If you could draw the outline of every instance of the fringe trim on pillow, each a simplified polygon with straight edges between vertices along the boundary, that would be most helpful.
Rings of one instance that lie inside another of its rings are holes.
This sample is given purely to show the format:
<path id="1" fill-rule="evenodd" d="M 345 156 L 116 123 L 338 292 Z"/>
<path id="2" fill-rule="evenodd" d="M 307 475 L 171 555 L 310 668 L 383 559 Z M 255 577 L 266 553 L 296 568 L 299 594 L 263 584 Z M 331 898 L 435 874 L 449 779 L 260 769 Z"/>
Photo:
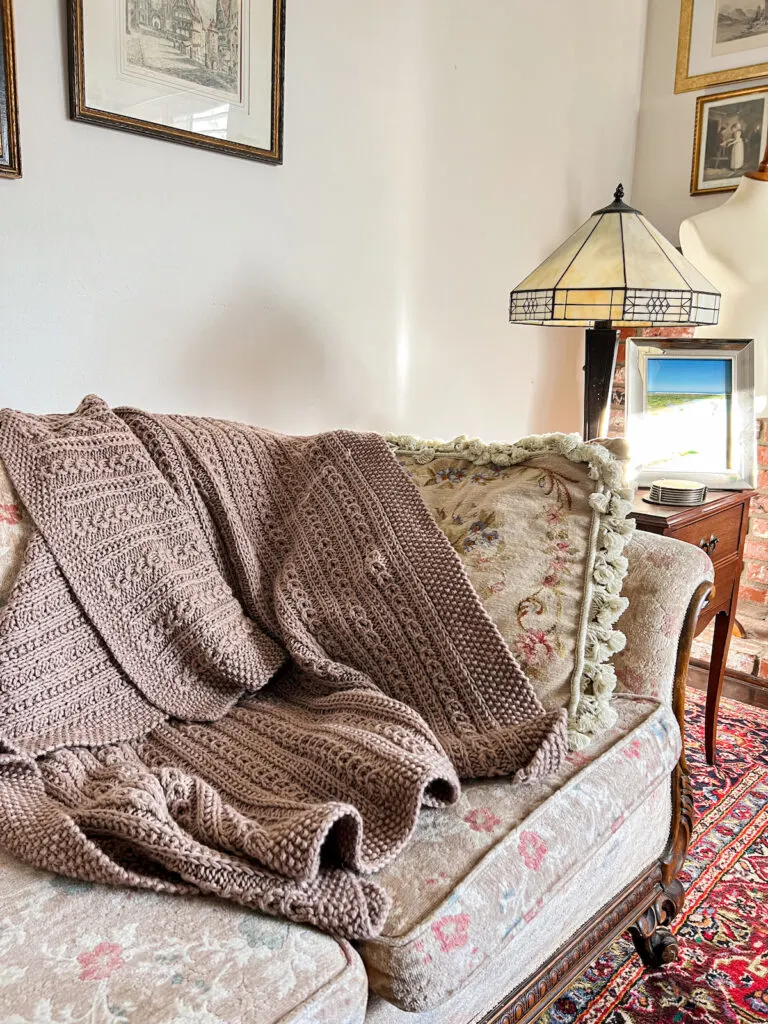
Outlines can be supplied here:
<path id="1" fill-rule="evenodd" d="M 526 437 L 514 443 L 496 442 L 487 443 L 461 435 L 450 441 L 424 440 L 408 435 L 387 435 L 386 439 L 395 453 L 411 454 L 417 464 L 425 464 L 444 456 L 462 459 L 479 465 L 512 466 L 542 455 L 559 455 L 573 462 L 587 463 L 595 489 L 588 502 L 593 510 L 592 535 L 588 556 L 589 575 L 586 582 L 574 671 L 571 678 L 568 735 L 571 750 L 583 750 L 597 736 L 613 726 L 618 717 L 610 702 L 616 685 L 615 669 L 608 661 L 625 647 L 625 635 L 612 627 L 628 607 L 628 599 L 620 595 L 628 566 L 624 551 L 635 527 L 635 521 L 628 518 L 631 492 L 624 485 L 623 462 L 598 442 L 585 443 L 575 434 L 553 433 Z"/>

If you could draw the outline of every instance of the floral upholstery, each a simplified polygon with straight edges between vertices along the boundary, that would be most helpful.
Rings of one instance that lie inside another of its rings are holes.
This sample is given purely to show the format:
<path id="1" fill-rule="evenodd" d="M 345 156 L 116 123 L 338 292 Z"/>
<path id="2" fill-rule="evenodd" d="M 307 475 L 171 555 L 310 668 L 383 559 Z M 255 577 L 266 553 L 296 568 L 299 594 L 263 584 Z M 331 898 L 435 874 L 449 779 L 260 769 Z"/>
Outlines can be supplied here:
<path id="1" fill-rule="evenodd" d="M 423 811 L 413 841 L 391 866 L 375 876 L 393 897 L 394 905 L 381 937 L 362 944 L 361 951 L 373 990 L 404 1009 L 418 1011 L 440 1005 L 465 983 L 482 964 L 514 941 L 518 948 L 527 929 L 538 930 L 534 922 L 549 899 L 566 885 L 584 862 L 599 864 L 603 850 L 629 814 L 659 789 L 669 790 L 669 775 L 678 758 L 681 745 L 678 726 L 669 707 L 652 700 L 628 696 L 615 700 L 618 723 L 585 752 L 572 752 L 562 772 L 529 786 L 511 786 L 506 779 L 465 783 L 460 803 L 446 811 Z"/>
<path id="2" fill-rule="evenodd" d="M 347 942 L 339 942 L 310 928 L 297 926 L 209 898 L 178 897 L 164 898 L 153 894 L 71 881 L 21 864 L 0 850 L 0 1020 L 5 1024 L 47 1024 L 82 1021 L 104 1024 L 313 1024 L 360 1024 L 365 1016 L 368 983 L 361 960 Z"/>
<path id="3" fill-rule="evenodd" d="M 667 702 L 671 701 L 678 645 L 686 610 L 697 587 L 706 580 L 714 580 L 714 568 L 708 556 L 695 545 L 647 533 L 636 532 L 626 550 L 629 566 L 623 589 L 631 610 L 623 615 L 619 623 L 628 638 L 626 648 L 614 657 L 619 691 L 654 697 Z"/>
<path id="4" fill-rule="evenodd" d="M 560 946 L 571 938 L 619 892 L 634 881 L 662 852 L 668 840 L 671 816 L 671 788 L 667 778 L 658 783 L 639 806 L 630 813 L 602 848 L 598 858 L 584 861 L 566 884 L 549 894 L 537 914 L 534 926 L 521 932 L 518 939 L 513 938 L 496 955 L 485 960 L 452 997 L 436 1008 L 417 1013 L 403 1011 L 374 993 L 369 996 L 366 1024 L 480 1024 L 494 1007 L 505 1004 L 508 994 L 516 990 L 548 960 Z"/>

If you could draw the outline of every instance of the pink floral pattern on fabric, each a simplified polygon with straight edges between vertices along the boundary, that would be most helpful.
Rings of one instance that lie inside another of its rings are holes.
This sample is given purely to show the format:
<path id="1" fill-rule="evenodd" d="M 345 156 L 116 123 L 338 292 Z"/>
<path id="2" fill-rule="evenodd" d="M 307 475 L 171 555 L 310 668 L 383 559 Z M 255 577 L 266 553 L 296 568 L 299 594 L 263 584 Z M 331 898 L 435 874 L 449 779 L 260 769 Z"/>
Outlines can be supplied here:
<path id="1" fill-rule="evenodd" d="M 521 835 L 519 845 L 519 851 L 527 868 L 534 871 L 538 871 L 541 867 L 548 850 L 547 845 L 536 832 L 524 831 Z"/>
<path id="2" fill-rule="evenodd" d="M 173 897 L 75 881 L 34 869 L 0 850 L 0 904 L 2 908 L 2 961 L 0 965 L 0 1022 L 11 1018 L 19 1024 L 73 1022 L 108 1024 L 163 1024 L 186 1021 L 225 1024 L 247 1020 L 309 1024 L 364 1024 L 369 987 L 363 963 L 351 945 L 310 928 L 290 924 L 214 898 Z"/>
<path id="3" fill-rule="evenodd" d="M 470 923 L 470 916 L 466 913 L 455 915 L 448 915 L 433 923 L 431 929 L 437 940 L 439 947 L 443 953 L 449 953 L 466 945 L 468 938 L 468 931 Z"/>
<path id="4" fill-rule="evenodd" d="M 82 968 L 79 976 L 81 981 L 90 981 L 107 979 L 112 973 L 125 965 L 122 955 L 122 947 L 116 943 L 100 942 L 93 950 L 80 953 L 77 959 Z"/>
<path id="5" fill-rule="evenodd" d="M 629 759 L 639 759 L 642 751 L 642 745 L 638 739 L 634 739 L 624 748 L 624 756 Z"/>
<path id="6" fill-rule="evenodd" d="M 501 823 L 501 819 L 488 808 L 475 808 L 466 815 L 463 820 L 468 823 L 471 829 L 478 832 L 493 832 L 496 827 Z"/>
<path id="7" fill-rule="evenodd" d="M 0 522 L 9 525 L 16 525 L 21 523 L 23 517 L 20 508 L 17 504 L 9 503 L 0 503 Z"/>

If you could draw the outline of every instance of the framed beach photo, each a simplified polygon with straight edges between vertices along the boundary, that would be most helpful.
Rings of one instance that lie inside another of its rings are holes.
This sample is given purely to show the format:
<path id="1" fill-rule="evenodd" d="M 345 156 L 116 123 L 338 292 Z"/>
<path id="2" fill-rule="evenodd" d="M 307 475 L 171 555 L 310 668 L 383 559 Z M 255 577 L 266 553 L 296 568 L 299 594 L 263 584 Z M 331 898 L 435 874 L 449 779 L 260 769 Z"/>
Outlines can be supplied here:
<path id="1" fill-rule="evenodd" d="M 668 338 L 630 338 L 626 344 L 626 434 L 639 486 L 647 486 L 662 476 L 695 481 L 713 488 L 737 490 L 754 487 L 756 470 L 756 446 L 754 404 L 754 342 L 750 340 Z"/>
<path id="2" fill-rule="evenodd" d="M 681 8 L 675 89 L 677 93 L 768 76 L 768 2 L 764 0 L 681 0 Z"/>
<path id="3" fill-rule="evenodd" d="M 71 115 L 72 119 L 274 164 L 282 163 L 282 127 L 285 0 L 69 0 L 69 22 Z"/>
<path id="4" fill-rule="evenodd" d="M 757 170 L 768 141 L 768 86 L 698 97 L 697 104 L 690 195 L 700 195 L 734 190 L 745 173 Z"/>
<path id="5" fill-rule="evenodd" d="M 21 156 L 19 132 L 13 17 L 11 0 L 0 0 L 0 177 L 17 178 L 21 177 Z"/>

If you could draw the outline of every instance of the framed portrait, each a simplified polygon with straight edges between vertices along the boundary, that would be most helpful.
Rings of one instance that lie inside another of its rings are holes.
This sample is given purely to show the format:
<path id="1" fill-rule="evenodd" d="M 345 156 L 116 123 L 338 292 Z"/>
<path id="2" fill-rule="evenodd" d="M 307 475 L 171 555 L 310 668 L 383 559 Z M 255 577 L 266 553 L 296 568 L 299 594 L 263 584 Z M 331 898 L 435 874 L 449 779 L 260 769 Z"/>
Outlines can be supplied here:
<path id="1" fill-rule="evenodd" d="M 282 163 L 282 133 L 285 0 L 69 0 L 69 24 L 71 116 L 77 120 L 273 164 Z"/>
<path id="2" fill-rule="evenodd" d="M 691 195 L 700 195 L 734 190 L 745 173 L 758 170 L 768 139 L 768 86 L 698 97 L 697 104 L 691 184 Z"/>
<path id="3" fill-rule="evenodd" d="M 750 80 L 768 76 L 768 3 L 764 0 L 681 0 L 681 9 L 675 89 L 677 93 L 718 85 Z"/>
<path id="4" fill-rule="evenodd" d="M 17 178 L 21 176 L 21 158 L 18 115 L 13 18 L 11 0 L 0 0 L 0 177 Z"/>
<path id="5" fill-rule="evenodd" d="M 662 476 L 696 481 L 709 487 L 736 490 L 754 487 L 756 475 L 756 435 L 754 405 L 754 344 L 753 340 L 654 338 L 639 337 L 627 340 L 625 374 L 626 432 L 639 486 L 647 486 Z"/>

